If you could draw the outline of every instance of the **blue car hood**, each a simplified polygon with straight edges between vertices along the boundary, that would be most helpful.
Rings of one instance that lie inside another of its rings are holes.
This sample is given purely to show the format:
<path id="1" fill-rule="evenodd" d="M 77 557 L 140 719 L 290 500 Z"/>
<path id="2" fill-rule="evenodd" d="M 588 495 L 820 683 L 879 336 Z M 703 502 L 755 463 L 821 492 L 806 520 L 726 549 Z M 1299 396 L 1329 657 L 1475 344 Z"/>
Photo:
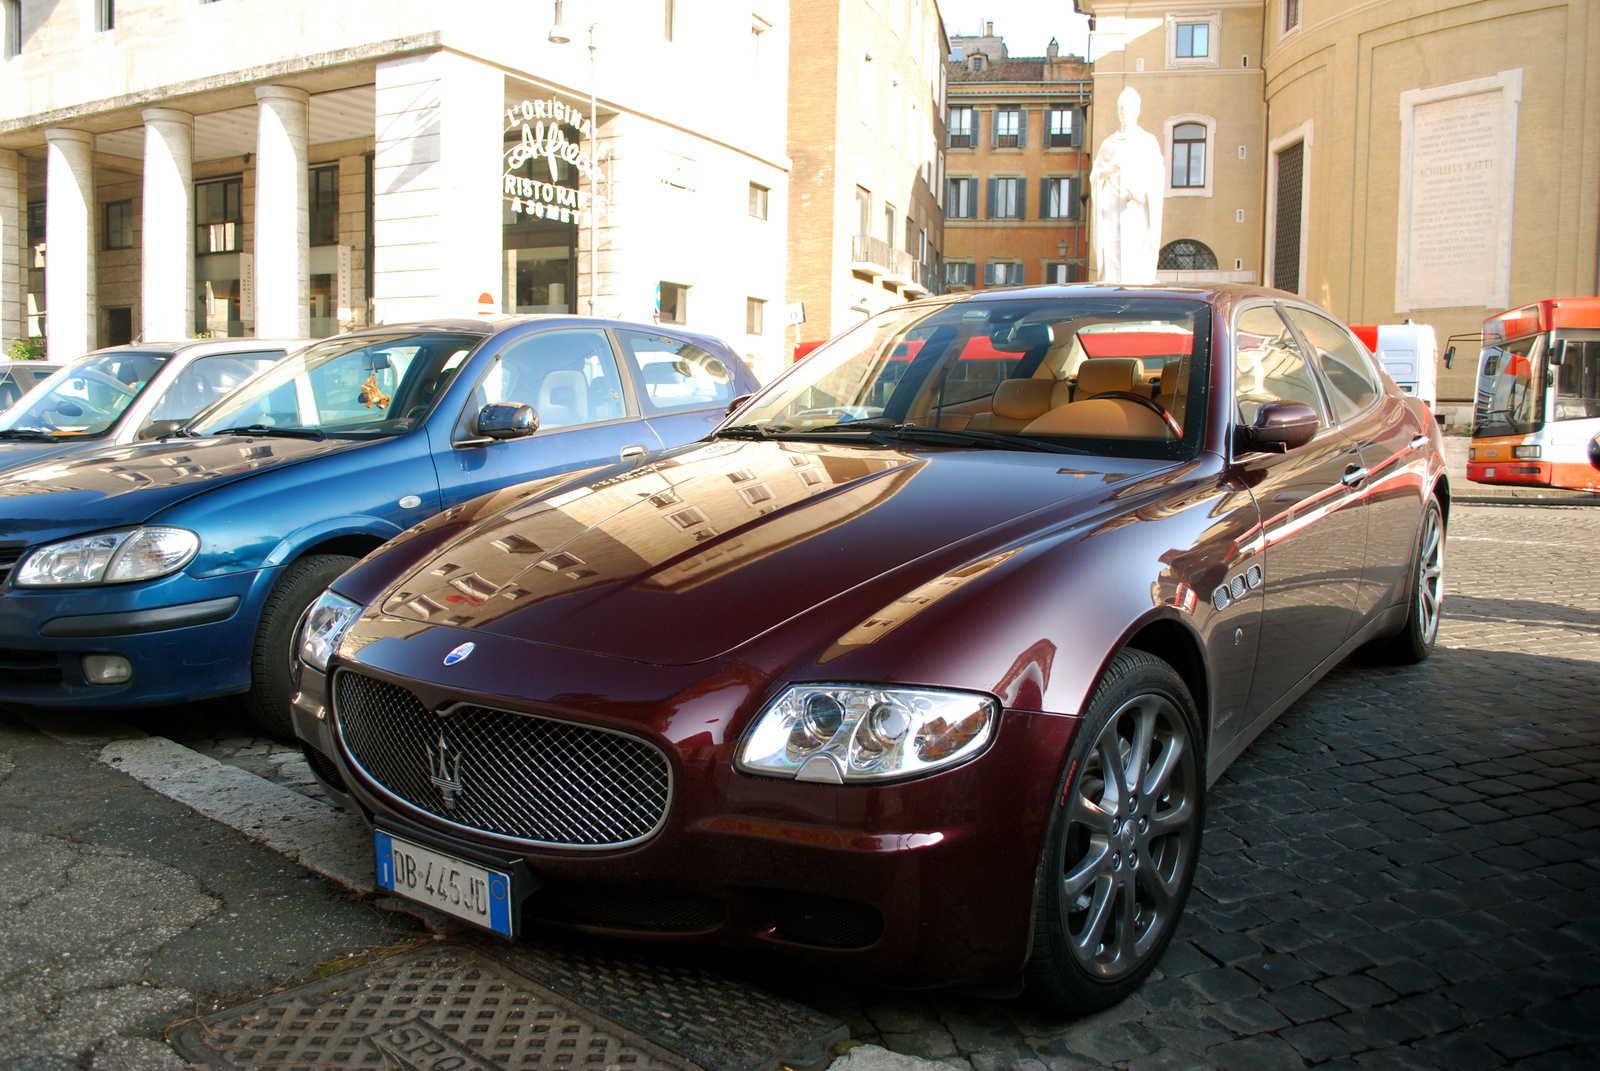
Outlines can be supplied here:
<path id="1" fill-rule="evenodd" d="M 367 440 L 330 439 L 321 441 L 285 438 L 225 436 L 201 439 L 173 439 L 100 449 L 0 472 L 0 540 L 24 540 L 31 544 L 88 532 L 142 523 L 187 498 L 259 473 L 357 447 Z"/>
<path id="2" fill-rule="evenodd" d="M 106 447 L 104 440 L 95 438 L 85 439 L 65 439 L 53 442 L 18 440 L 0 440 L 0 472 L 6 472 L 42 462 L 75 455 Z"/>

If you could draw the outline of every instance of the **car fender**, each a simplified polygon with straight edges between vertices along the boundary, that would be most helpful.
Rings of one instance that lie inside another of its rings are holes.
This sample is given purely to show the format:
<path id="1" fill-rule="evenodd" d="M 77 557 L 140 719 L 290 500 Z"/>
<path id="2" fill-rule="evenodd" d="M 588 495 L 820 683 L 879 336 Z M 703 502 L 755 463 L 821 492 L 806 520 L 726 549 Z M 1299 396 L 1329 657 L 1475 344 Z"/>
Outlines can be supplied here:
<path id="1" fill-rule="evenodd" d="M 403 529 L 394 522 L 364 514 L 357 514 L 321 519 L 296 530 L 283 537 L 262 560 L 262 568 L 269 568 L 287 563 L 299 557 L 308 549 L 319 544 L 346 537 L 366 537 L 372 539 L 374 547 L 400 534 Z"/>

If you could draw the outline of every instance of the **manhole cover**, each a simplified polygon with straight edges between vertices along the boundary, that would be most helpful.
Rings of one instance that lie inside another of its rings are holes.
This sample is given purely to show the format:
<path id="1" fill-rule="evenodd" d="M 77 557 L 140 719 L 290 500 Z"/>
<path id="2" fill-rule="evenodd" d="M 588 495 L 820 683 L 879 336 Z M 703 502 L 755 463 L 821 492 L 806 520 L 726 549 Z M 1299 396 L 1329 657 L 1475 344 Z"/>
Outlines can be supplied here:
<path id="1" fill-rule="evenodd" d="M 432 946 L 377 961 L 322 982 L 305 985 L 189 1023 L 174 1039 L 178 1050 L 190 1060 L 213 1068 L 338 1071 L 504 1071 L 511 1068 L 565 1071 L 698 1071 L 695 1065 L 477 951 L 449 944 Z"/>

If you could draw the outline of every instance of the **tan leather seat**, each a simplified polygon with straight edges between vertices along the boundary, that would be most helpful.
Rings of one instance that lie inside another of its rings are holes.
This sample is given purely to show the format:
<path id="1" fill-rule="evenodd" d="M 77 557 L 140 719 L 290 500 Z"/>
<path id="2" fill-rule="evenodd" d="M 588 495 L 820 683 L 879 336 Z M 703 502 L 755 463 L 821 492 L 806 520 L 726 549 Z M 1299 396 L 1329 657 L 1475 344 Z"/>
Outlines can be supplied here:
<path id="1" fill-rule="evenodd" d="M 997 432 L 1018 432 L 1047 412 L 1055 405 L 1066 401 L 1068 385 L 1050 378 L 1020 378 L 1003 380 L 997 386 L 992 403 L 992 412 L 975 414 L 966 426 L 970 429 Z"/>
<path id="2" fill-rule="evenodd" d="M 1169 412 L 1173 411 L 1177 388 L 1178 374 L 1182 363 L 1176 359 L 1166 363 L 1162 369 L 1159 382 L 1154 395 L 1154 400 Z"/>
<path id="3" fill-rule="evenodd" d="M 1025 434 L 1085 436 L 1089 437 L 1169 439 L 1172 434 L 1163 419 L 1146 406 L 1127 399 L 1094 397 L 1107 392 L 1136 392 L 1141 363 L 1135 358 L 1103 358 L 1084 361 L 1079 367 L 1074 401 L 1053 408 L 1028 424 L 1024 430 Z"/>

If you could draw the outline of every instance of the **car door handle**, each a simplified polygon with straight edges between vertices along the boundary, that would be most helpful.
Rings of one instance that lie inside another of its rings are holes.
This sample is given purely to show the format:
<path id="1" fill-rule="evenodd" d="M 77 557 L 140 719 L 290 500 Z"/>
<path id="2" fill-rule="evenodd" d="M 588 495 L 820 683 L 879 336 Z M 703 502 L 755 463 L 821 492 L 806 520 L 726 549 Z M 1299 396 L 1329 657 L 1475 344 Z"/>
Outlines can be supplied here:
<path id="1" fill-rule="evenodd" d="M 1368 470 L 1364 467 L 1357 465 L 1351 465 L 1341 478 L 1341 484 L 1351 488 L 1359 487 L 1368 478 Z"/>
<path id="2" fill-rule="evenodd" d="M 620 460 L 628 460 L 632 458 L 645 456 L 648 452 L 646 446 L 642 444 L 631 444 L 622 448 L 620 452 Z"/>
<path id="3" fill-rule="evenodd" d="M 1418 434 L 1410 440 L 1409 447 L 1413 450 L 1417 450 L 1422 448 L 1428 443 L 1428 437 L 1423 434 Z"/>

